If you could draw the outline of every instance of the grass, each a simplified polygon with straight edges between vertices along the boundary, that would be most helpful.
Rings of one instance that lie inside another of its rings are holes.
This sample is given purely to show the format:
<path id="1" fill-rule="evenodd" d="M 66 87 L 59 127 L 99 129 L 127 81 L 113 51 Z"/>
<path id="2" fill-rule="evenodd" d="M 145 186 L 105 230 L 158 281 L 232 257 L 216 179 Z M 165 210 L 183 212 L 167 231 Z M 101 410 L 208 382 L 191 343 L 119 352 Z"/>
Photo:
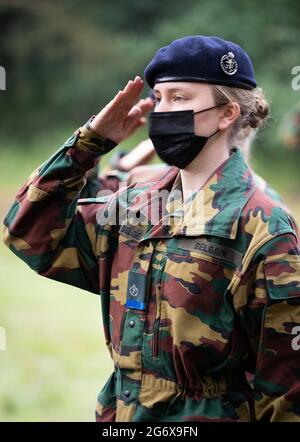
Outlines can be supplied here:
<path id="1" fill-rule="evenodd" d="M 0 351 L 0 421 L 94 421 L 94 408 L 97 395 L 113 369 L 113 363 L 105 345 L 102 325 L 100 300 L 98 296 L 42 277 L 36 274 L 6 248 L 0 242 L 0 276 L 1 284 L 0 307 L 0 326 L 6 328 L 6 351 Z M 35 168 L 54 152 L 74 130 L 53 134 L 52 138 L 25 148 L 16 155 L 13 146 L 0 151 L 0 160 L 2 167 L 0 178 L 1 197 L 8 196 L 6 201 L 2 198 L 2 206 L 11 202 L 15 192 Z M 297 165 L 278 160 L 270 162 L 254 161 L 254 169 L 268 180 L 284 197 L 285 201 L 293 211 L 300 226 L 300 207 L 299 203 Z M 146 135 L 141 130 L 136 136 L 123 143 L 121 147 L 128 149 Z M 103 158 L 103 166 L 114 151 Z"/>
<path id="2" fill-rule="evenodd" d="M 106 348 L 102 328 L 100 298 L 96 295 L 42 277 L 36 274 L 1 244 L 0 249 L 0 275 L 1 279 L 0 324 L 6 331 L 6 351 L 0 351 L 1 376 L 0 381 L 0 421 L 94 421 L 94 407 L 98 393 L 113 369 L 113 363 Z"/>

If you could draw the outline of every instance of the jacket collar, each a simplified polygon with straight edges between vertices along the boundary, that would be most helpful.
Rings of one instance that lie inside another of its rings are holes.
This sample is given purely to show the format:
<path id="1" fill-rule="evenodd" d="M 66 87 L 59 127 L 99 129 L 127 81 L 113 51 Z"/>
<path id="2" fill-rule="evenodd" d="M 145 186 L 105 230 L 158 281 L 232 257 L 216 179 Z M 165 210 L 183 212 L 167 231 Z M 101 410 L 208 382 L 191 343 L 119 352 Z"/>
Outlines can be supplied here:
<path id="1" fill-rule="evenodd" d="M 143 198 L 140 204 L 136 203 L 131 206 L 129 210 L 147 210 L 150 196 L 152 206 L 154 191 L 166 190 L 170 192 L 166 202 L 160 206 L 159 223 L 151 227 L 141 240 L 146 239 L 171 237 L 175 235 L 197 236 L 203 234 L 235 239 L 237 234 L 238 221 L 243 208 L 256 189 L 254 177 L 250 167 L 245 163 L 240 148 L 233 147 L 229 156 L 212 174 L 201 188 L 190 196 L 186 202 L 182 205 L 180 169 L 173 167 L 159 180 L 147 189 L 148 198 Z"/>

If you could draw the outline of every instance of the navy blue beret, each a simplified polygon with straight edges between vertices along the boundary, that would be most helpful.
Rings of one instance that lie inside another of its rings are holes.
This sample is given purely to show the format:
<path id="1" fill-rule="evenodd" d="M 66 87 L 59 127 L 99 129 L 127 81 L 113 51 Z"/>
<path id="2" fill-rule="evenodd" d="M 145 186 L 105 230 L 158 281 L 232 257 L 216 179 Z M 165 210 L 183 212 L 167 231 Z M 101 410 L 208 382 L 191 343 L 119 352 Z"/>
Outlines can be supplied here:
<path id="1" fill-rule="evenodd" d="M 150 88 L 154 87 L 155 83 L 175 81 L 181 81 L 202 82 L 241 88 L 248 89 L 252 89 L 257 86 L 252 63 L 249 57 L 243 49 L 235 43 L 213 36 L 194 35 L 181 38 L 175 40 L 168 45 L 159 49 L 145 69 L 144 73 L 144 77 Z"/>

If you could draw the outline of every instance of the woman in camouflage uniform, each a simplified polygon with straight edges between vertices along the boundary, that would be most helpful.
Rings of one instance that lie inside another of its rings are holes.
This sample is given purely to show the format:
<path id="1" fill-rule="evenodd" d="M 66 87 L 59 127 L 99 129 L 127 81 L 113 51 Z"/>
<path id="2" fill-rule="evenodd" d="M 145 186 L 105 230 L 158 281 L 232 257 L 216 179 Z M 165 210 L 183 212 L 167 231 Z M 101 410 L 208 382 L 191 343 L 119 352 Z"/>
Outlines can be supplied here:
<path id="1" fill-rule="evenodd" d="M 99 394 L 96 409 L 96 420 L 102 421 L 300 421 L 300 259 L 296 234 L 288 214 L 257 187 L 252 173 L 235 142 L 236 136 L 249 125 L 258 127 L 267 113 L 267 106 L 258 93 L 250 59 L 238 45 L 216 37 L 193 36 L 176 40 L 158 51 L 145 70 L 146 81 L 155 92 L 156 108 L 150 115 L 149 134 L 160 157 L 173 165 L 159 181 L 128 186 L 109 196 L 78 200 L 88 170 L 92 169 L 99 157 L 114 148 L 140 123 L 141 109 L 134 105 L 144 87 L 140 76 L 128 83 L 100 113 L 77 130 L 52 157 L 33 173 L 19 191 L 4 221 L 4 240 L 11 250 L 40 275 L 73 285 L 100 295 L 105 338 L 108 351 L 114 363 L 114 370 Z M 253 372 L 253 386 L 247 382 L 246 372 Z"/>

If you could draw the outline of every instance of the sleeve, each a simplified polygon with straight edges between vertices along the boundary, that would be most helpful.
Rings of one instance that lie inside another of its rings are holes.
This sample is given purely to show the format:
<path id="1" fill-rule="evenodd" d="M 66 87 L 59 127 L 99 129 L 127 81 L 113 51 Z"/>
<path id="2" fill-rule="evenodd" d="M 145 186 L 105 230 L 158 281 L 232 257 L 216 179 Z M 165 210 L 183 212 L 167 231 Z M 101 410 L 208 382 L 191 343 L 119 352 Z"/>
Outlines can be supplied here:
<path id="1" fill-rule="evenodd" d="M 249 269 L 243 279 L 240 293 L 246 293 L 247 300 L 241 313 L 242 323 L 247 334 L 253 359 L 253 371 L 254 407 L 256 421 L 295 421 L 300 422 L 300 259 L 297 238 L 293 233 L 286 233 L 272 239 L 257 252 Z"/>
<path id="2" fill-rule="evenodd" d="M 79 129 L 46 161 L 34 171 L 18 192 L 15 199 L 4 220 L 3 240 L 10 250 L 26 263 L 35 271 L 41 275 L 72 285 L 94 293 L 99 293 L 99 284 L 98 265 L 96 253 L 96 228 L 99 212 L 104 211 L 107 204 L 88 205 L 78 206 L 78 200 L 81 191 L 86 182 L 86 172 L 95 166 L 99 156 L 111 150 L 116 144 L 109 139 L 105 139 L 93 131 L 87 124 Z"/>
<path id="3" fill-rule="evenodd" d="M 92 198 L 97 196 L 97 194 L 101 189 L 101 188 L 98 177 L 98 170 L 99 166 L 98 161 L 95 166 L 90 170 L 87 172 L 86 179 L 86 183 L 82 189 L 80 193 L 80 198 Z"/>

